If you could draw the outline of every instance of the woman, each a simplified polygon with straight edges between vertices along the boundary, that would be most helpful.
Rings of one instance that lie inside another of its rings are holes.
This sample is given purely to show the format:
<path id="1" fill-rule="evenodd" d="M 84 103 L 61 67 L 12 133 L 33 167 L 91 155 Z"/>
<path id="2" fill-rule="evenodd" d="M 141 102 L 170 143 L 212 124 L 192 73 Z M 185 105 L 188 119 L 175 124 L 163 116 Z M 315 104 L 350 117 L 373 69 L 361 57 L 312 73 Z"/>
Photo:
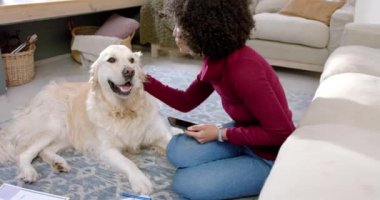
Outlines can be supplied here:
<path id="1" fill-rule="evenodd" d="M 202 68 L 194 81 L 183 91 L 172 88 L 163 84 L 149 75 L 145 84 L 145 90 L 168 105 L 182 112 L 187 112 L 197 107 L 215 90 L 221 97 L 223 107 L 234 122 L 222 127 L 212 124 L 202 124 L 191 126 L 182 134 L 174 136 L 167 147 L 168 160 L 177 168 L 172 184 L 173 190 L 183 197 L 191 199 L 227 199 L 247 196 L 258 195 L 269 173 L 281 145 L 295 128 L 292 119 L 292 115 L 287 103 L 284 91 L 274 70 L 259 54 L 245 44 L 254 25 L 253 20 L 248 8 L 248 0 L 172 0 L 169 5 L 176 25 L 173 33 L 176 42 L 181 52 L 201 55 L 203 59 Z"/>

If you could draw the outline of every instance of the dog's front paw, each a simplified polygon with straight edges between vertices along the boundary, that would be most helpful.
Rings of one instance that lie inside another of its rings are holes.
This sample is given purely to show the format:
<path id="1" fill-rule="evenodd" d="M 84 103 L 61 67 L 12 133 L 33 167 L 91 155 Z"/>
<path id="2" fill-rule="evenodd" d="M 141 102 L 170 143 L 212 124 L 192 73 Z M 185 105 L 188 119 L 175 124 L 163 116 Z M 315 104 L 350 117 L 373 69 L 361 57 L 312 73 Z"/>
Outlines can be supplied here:
<path id="1" fill-rule="evenodd" d="M 61 172 L 69 172 L 71 169 L 70 164 L 69 166 L 65 160 L 61 160 L 61 162 L 54 162 L 52 165 L 52 166 L 56 171 Z"/>
<path id="2" fill-rule="evenodd" d="M 31 166 L 27 166 L 29 167 L 24 167 L 20 169 L 20 173 L 17 178 L 28 184 L 35 182 L 38 178 L 38 174 L 36 170 Z"/>
<path id="3" fill-rule="evenodd" d="M 165 156 L 166 154 L 166 149 L 162 147 L 158 146 L 154 146 L 150 149 L 155 152 L 156 152 L 161 156 Z"/>
<path id="4" fill-rule="evenodd" d="M 129 180 L 133 191 L 139 194 L 145 194 L 143 195 L 151 194 L 153 191 L 153 186 L 149 179 L 141 172 L 140 173 L 136 173 L 130 176 Z"/>

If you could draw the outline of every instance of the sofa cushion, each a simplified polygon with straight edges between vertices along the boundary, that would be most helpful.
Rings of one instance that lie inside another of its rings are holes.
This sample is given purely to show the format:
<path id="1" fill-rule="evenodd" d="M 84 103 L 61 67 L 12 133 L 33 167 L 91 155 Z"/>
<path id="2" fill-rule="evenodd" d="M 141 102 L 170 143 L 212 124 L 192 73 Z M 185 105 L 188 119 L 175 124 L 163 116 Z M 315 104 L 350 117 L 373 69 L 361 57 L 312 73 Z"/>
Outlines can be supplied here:
<path id="1" fill-rule="evenodd" d="M 364 130 L 359 128 L 346 125 L 339 125 L 327 124 L 323 125 L 310 126 L 298 128 L 285 142 L 282 146 L 278 156 L 269 176 L 266 181 L 259 197 L 260 200 L 357 200 L 361 199 L 371 200 L 380 199 L 380 182 L 377 177 L 380 177 L 380 128 L 376 131 Z"/>
<path id="2" fill-rule="evenodd" d="M 266 12 L 277 12 L 289 1 L 287 0 L 258 0 L 257 7 L 256 5 L 255 12 L 256 14 Z"/>
<path id="3" fill-rule="evenodd" d="M 289 0 L 287 4 L 278 12 L 286 15 L 302 17 L 308 19 L 320 21 L 328 25 L 329 25 L 331 16 L 335 11 L 336 10 L 341 7 L 345 4 L 346 0 L 328 0 L 330 1 L 322 0 L 312 0 L 314 1 L 306 0 Z"/>
<path id="4" fill-rule="evenodd" d="M 373 48 L 364 46 L 341 46 L 334 51 L 329 57 L 326 62 L 323 72 L 321 76 L 321 82 L 328 78 L 334 75 L 348 72 L 361 73 L 380 77 L 380 65 L 379 67 L 380 59 L 380 49 Z"/>
<path id="5" fill-rule="evenodd" d="M 321 83 L 316 91 L 314 98 L 311 104 L 300 121 L 299 126 L 302 127 L 310 125 L 331 124 L 331 123 L 349 125 L 366 129 L 380 131 L 380 125 L 379 121 L 380 111 L 380 79 L 379 77 L 358 73 L 344 73 L 332 76 L 322 82 Z"/>
<path id="6" fill-rule="evenodd" d="M 304 45 L 317 48 L 326 48 L 329 38 L 329 27 L 322 23 L 321 22 L 298 17 L 282 15 L 277 13 L 262 13 L 254 15 L 255 27 L 252 32 L 251 37 L 260 39 L 276 41 L 287 43 L 298 44 Z"/>

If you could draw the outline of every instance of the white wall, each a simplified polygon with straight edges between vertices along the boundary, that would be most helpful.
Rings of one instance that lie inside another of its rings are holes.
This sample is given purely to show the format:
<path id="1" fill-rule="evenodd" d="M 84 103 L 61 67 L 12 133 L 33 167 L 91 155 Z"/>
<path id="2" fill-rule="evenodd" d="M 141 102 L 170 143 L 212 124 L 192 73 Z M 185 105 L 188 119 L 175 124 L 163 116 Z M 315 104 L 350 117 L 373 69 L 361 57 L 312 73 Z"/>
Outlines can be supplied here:
<path id="1" fill-rule="evenodd" d="M 359 23 L 363 23 L 380 24 L 380 0 L 356 0 L 354 22 Z"/>

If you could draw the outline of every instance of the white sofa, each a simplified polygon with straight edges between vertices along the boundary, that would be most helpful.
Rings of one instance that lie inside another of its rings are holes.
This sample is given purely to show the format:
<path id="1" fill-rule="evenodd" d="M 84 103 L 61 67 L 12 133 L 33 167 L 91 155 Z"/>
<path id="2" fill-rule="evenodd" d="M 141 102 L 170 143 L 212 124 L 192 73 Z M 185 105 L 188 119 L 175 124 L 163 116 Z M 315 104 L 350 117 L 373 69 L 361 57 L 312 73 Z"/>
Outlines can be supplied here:
<path id="1" fill-rule="evenodd" d="M 247 44 L 252 47 L 264 56 L 268 60 L 271 65 L 283 67 L 300 69 L 321 72 L 325 62 L 331 52 L 339 46 L 340 40 L 345 24 L 349 23 L 353 21 L 354 7 L 354 1 L 350 0 L 342 7 L 335 11 L 331 17 L 330 26 L 318 21 L 297 17 L 279 14 L 278 11 L 290 0 L 253 0 L 251 9 L 253 13 L 253 17 L 255 21 L 255 29 L 252 30 L 251 39 L 247 41 Z"/>
<path id="2" fill-rule="evenodd" d="M 277 159 L 259 197 L 260 200 L 374 200 L 380 199 L 380 94 L 380 25 L 352 24 L 347 25 L 343 34 L 342 45 L 329 56 L 322 74 L 320 83 L 310 107 L 300 121 L 300 125 L 296 130 L 286 141 L 281 148 Z"/>

